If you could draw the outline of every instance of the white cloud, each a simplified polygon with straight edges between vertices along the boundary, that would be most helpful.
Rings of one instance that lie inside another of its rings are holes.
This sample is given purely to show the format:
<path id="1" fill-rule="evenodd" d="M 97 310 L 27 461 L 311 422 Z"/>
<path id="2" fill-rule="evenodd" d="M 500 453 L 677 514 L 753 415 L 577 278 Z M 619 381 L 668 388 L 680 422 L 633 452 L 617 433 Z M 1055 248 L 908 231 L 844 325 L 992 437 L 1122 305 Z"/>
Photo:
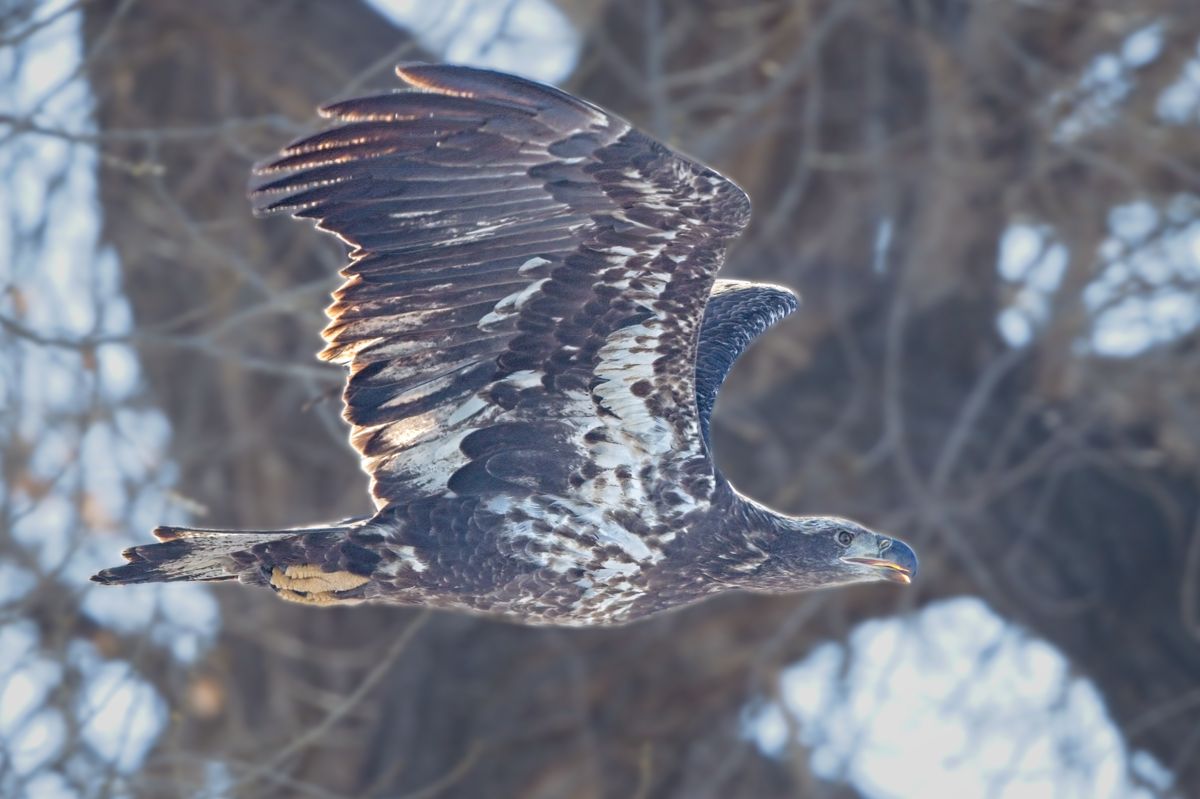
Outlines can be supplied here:
<path id="1" fill-rule="evenodd" d="M 88 670 L 88 678 L 83 688 L 79 716 L 82 721 L 81 737 L 96 753 L 120 772 L 129 773 L 138 768 L 165 725 L 167 714 L 165 702 L 151 686 L 135 676 L 127 665 L 114 662 L 95 662 Z"/>
<path id="2" fill-rule="evenodd" d="M 1156 113 L 1162 121 L 1178 124 L 1194 123 L 1200 119 L 1200 46 L 1197 46 L 1194 56 L 1184 63 L 1178 78 L 1160 93 L 1156 106 Z"/>
<path id="3" fill-rule="evenodd" d="M 1011 346 L 1018 347 L 1028 344 L 1048 318 L 1050 297 L 1060 284 L 1068 261 L 1068 251 L 1056 238 L 1048 225 L 1011 224 L 1001 238 L 997 268 L 1001 276 L 1016 287 L 1009 305 L 1000 312 L 996 322 L 1000 333 Z"/>
<path id="4" fill-rule="evenodd" d="M 766 752 L 778 752 L 786 741 L 787 713 L 796 721 L 800 743 L 811 749 L 813 770 L 823 778 L 849 781 L 868 798 L 885 799 L 918 796 L 951 796 L 961 799 L 1029 799 L 1069 797 L 1092 799 L 1132 799 L 1149 795 L 1129 784 L 1126 773 L 1129 756 L 1093 685 L 1072 674 L 1067 660 L 1053 647 L 1010 626 L 977 599 L 962 598 L 933 604 L 909 620 L 894 619 L 861 623 L 850 636 L 847 648 L 832 643 L 818 647 L 804 660 L 784 672 L 781 685 L 782 706 L 766 705 L 752 717 L 748 732 Z"/>
<path id="5" fill-rule="evenodd" d="M 1160 211 L 1146 202 L 1134 202 L 1112 209 L 1109 219 L 1110 236 L 1101 247 L 1101 257 L 1108 259 L 1102 271 L 1084 290 L 1084 302 L 1097 318 L 1087 346 L 1097 353 L 1114 356 L 1134 356 L 1152 346 L 1169 341 L 1195 328 L 1200 322 L 1200 198 L 1181 194 Z"/>
<path id="6" fill-rule="evenodd" d="M 579 36 L 562 12 L 547 0 L 508 0 L 504 2 L 482 2 L 478 0 L 449 0 L 435 4 L 424 0 L 370 0 L 376 8 L 416 35 L 424 46 L 448 62 L 484 67 L 518 74 L 545 82 L 556 83 L 567 77 L 576 63 L 580 46 Z"/>
<path id="7" fill-rule="evenodd" d="M 1093 59 L 1082 73 L 1076 86 L 1069 91 L 1057 93 L 1050 101 L 1050 113 L 1062 115 L 1054 132 L 1054 138 L 1059 141 L 1071 141 L 1111 121 L 1117 112 L 1117 106 L 1128 97 L 1134 86 L 1134 72 L 1150 63 L 1161 53 L 1163 42 L 1163 24 L 1155 22 L 1130 33 L 1114 52 L 1102 54 Z"/>

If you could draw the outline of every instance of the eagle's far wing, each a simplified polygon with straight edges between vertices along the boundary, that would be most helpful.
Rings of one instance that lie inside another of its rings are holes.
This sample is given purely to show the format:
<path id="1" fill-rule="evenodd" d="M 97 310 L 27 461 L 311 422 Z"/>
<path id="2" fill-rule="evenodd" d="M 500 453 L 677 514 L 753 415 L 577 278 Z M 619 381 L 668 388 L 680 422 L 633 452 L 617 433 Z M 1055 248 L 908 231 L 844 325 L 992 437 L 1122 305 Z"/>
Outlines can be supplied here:
<path id="1" fill-rule="evenodd" d="M 612 115 L 558 90 L 506 75 L 464 67 L 413 65 L 396 69 L 409 88 L 394 93 L 337 103 L 322 110 L 340 125 L 294 143 L 276 160 L 261 167 L 252 197 L 259 212 L 284 211 L 311 218 L 355 247 L 330 311 L 325 359 L 350 365 L 345 412 L 380 506 L 449 491 L 462 494 L 522 490 L 582 499 L 604 508 L 651 496 L 681 512 L 706 501 L 716 481 L 700 431 L 694 391 L 696 342 L 704 309 L 727 240 L 744 228 L 750 209 L 745 193 L 714 171 L 680 156 Z"/>
<path id="2" fill-rule="evenodd" d="M 707 446 L 709 441 L 710 419 L 719 390 L 738 357 L 766 330 L 799 308 L 799 298 L 791 289 L 771 284 L 721 279 L 715 281 L 705 310 L 696 356 L 696 399 L 703 436 Z"/>

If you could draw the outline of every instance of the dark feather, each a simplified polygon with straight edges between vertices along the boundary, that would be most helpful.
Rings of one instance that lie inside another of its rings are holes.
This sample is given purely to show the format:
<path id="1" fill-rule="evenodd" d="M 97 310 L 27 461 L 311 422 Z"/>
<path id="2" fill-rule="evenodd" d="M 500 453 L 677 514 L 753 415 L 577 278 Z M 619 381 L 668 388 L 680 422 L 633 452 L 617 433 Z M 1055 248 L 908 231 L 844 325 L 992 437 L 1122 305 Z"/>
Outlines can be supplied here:
<path id="1" fill-rule="evenodd" d="M 719 390 L 735 361 L 753 341 L 771 326 L 796 310 L 799 305 L 799 297 L 785 287 L 732 280 L 718 280 L 714 284 L 705 313 L 696 356 L 696 398 L 704 440 L 709 441 L 710 419 Z"/>

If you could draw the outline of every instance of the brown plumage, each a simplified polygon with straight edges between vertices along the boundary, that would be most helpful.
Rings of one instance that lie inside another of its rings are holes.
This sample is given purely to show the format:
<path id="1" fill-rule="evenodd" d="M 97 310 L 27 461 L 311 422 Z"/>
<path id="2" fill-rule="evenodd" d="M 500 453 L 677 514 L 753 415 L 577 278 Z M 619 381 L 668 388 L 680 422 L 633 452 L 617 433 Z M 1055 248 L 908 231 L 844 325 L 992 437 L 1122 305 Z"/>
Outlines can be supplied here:
<path id="1" fill-rule="evenodd" d="M 731 588 L 784 591 L 881 578 L 909 580 L 917 564 L 909 547 L 839 518 L 779 516 L 739 496 L 718 473 L 708 451 L 708 420 L 720 385 L 736 357 L 768 326 L 797 307 L 795 295 L 783 288 L 714 279 L 727 243 L 749 220 L 749 200 L 732 182 L 654 141 L 615 116 L 558 90 L 508 75 L 463 67 L 412 65 L 397 68 L 406 90 L 337 103 L 323 109 L 338 125 L 288 146 L 280 157 L 260 167 L 251 195 L 257 211 L 310 217 L 354 247 L 332 305 L 323 358 L 349 367 L 344 411 L 371 482 L 378 513 L 368 519 L 308 530 L 244 532 L 159 528 L 164 542 L 127 551 L 128 564 L 96 575 L 105 583 L 232 578 L 273 587 L 283 598 L 322 604 L 369 599 L 497 613 L 528 623 L 595 624 L 624 622 Z"/>

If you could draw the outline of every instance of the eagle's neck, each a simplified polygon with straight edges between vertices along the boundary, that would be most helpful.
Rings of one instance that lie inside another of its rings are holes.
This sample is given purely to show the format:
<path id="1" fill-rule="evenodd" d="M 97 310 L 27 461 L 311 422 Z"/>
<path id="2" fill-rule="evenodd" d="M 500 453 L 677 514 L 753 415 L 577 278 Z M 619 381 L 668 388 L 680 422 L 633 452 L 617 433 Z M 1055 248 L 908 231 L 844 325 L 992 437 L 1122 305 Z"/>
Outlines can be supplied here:
<path id="1" fill-rule="evenodd" d="M 731 587 L 742 587 L 750 575 L 755 573 L 770 556 L 775 538 L 788 532 L 790 517 L 779 514 L 741 494 L 727 485 L 714 502 L 705 535 L 696 537 L 702 549 L 697 558 L 704 573 L 717 583 Z"/>
<path id="2" fill-rule="evenodd" d="M 806 590 L 830 583 L 839 566 L 832 534 L 846 524 L 846 520 L 827 516 L 791 516 L 778 513 L 732 490 L 713 525 L 710 545 L 701 559 L 707 576 L 725 586 L 761 592 L 792 592 Z"/>

